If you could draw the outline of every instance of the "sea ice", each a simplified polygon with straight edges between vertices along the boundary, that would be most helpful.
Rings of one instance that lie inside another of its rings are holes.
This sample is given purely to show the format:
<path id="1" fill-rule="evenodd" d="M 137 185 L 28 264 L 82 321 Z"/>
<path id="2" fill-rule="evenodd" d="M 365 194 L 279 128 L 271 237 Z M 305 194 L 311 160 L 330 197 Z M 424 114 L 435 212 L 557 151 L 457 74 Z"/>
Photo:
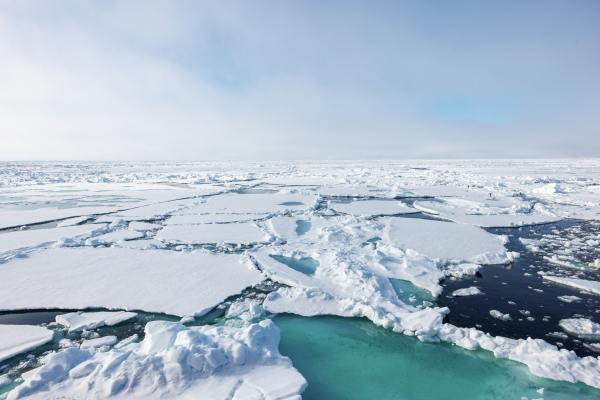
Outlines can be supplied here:
<path id="1" fill-rule="evenodd" d="M 130 223 L 128 227 L 130 230 L 141 231 L 156 230 L 162 228 L 162 225 L 158 224 L 151 223 L 138 221 L 134 221 Z"/>
<path id="2" fill-rule="evenodd" d="M 414 250 L 433 259 L 438 259 L 450 261 L 462 261 L 480 264 L 497 264 L 510 262 L 510 258 L 500 238 L 477 227 L 447 222 L 427 220 L 414 218 L 397 218 L 390 218 L 384 234 L 387 241 L 400 248 Z"/>
<path id="3" fill-rule="evenodd" d="M 13 201 L 8 205 L 0 205 L 0 229 L 77 217 L 118 212 L 128 215 L 128 209 L 138 208 L 142 211 L 132 212 L 136 215 L 143 213 L 143 207 L 183 198 L 212 193 L 217 191 L 207 185 L 197 187 L 193 189 L 184 189 L 158 183 L 140 183 L 132 184 L 100 183 L 43 184 L 37 179 L 27 182 L 33 186 L 22 186 L 17 189 L 0 187 L 0 194 Z"/>
<path id="4" fill-rule="evenodd" d="M 570 278 L 555 276 L 547 275 L 543 275 L 543 279 L 548 281 L 578 289 L 588 292 L 593 294 L 600 295 L 600 282 L 575 278 Z"/>
<path id="5" fill-rule="evenodd" d="M 177 214 L 170 217 L 166 222 L 167 225 L 182 225 L 205 224 L 220 223 L 243 222 L 247 222 L 267 217 L 269 214 L 252 214 L 242 213 L 244 214 L 236 213 L 216 213 L 212 214 L 209 213 L 205 214 Z"/>
<path id="6" fill-rule="evenodd" d="M 390 280 L 402 279 L 437 296 L 441 293 L 440 279 L 474 274 L 480 264 L 508 263 L 515 255 L 504 248 L 506 238 L 488 233 L 478 226 L 510 226 L 546 222 L 569 217 L 595 219 L 600 217 L 600 164 L 596 161 L 483 161 L 300 163 L 241 164 L 228 163 L 60 165 L 8 166 L 0 176 L 0 196 L 9 199 L 0 205 L 0 227 L 72 217 L 68 224 L 78 222 L 77 217 L 112 212 L 95 220 L 112 223 L 108 230 L 147 231 L 147 239 L 120 242 L 119 246 L 143 249 L 167 245 L 152 237 L 172 234 L 173 243 L 203 243 L 208 236 L 230 243 L 259 243 L 242 256 L 207 253 L 123 248 L 58 248 L 39 251 L 24 259 L 11 259 L 0 268 L 0 282 L 8 282 L 0 292 L 0 309 L 97 307 L 154 311 L 186 316 L 200 314 L 267 276 L 286 285 L 269 294 L 262 305 L 267 311 L 305 315 L 327 314 L 368 318 L 375 324 L 429 341 L 445 341 L 469 349 L 484 348 L 500 358 L 508 358 L 526 364 L 534 375 L 600 387 L 600 358 L 581 357 L 538 339 L 519 340 L 490 335 L 473 328 L 461 328 L 442 322 L 448 308 L 406 305 L 397 295 Z M 182 327 L 178 324 L 149 326 L 143 344 L 126 341 L 110 349 L 81 349 L 74 346 L 51 354 L 43 367 L 23 376 L 25 383 L 12 392 L 46 398 L 48 388 L 63 396 L 89 397 L 91 392 L 137 398 L 185 396 L 215 398 L 297 398 L 305 382 L 289 364 L 235 364 L 235 332 L 263 314 L 258 304 L 236 301 L 228 308 L 226 324 L 236 325 L 236 331 L 218 331 L 234 327 Z M 404 208 L 414 207 L 457 223 L 400 217 L 356 218 L 380 214 L 384 207 L 396 211 L 397 197 L 406 197 Z M 275 260 L 271 255 L 312 259 L 320 265 L 312 275 L 303 274 Z M 544 279 L 599 293 L 598 282 L 544 275 Z M 222 351 L 233 358 L 208 366 L 213 353 Z M 326 200 L 333 209 L 344 208 L 352 215 L 336 215 L 324 207 Z M 258 239 L 244 230 L 251 225 L 268 239 Z M 209 236 L 198 232 L 202 225 L 217 226 Z M 331 197 L 354 197 L 351 203 L 335 203 Z M 600 238 L 589 237 L 585 244 L 591 248 L 598 245 Z M 37 242 L 43 247 L 61 239 Z M 565 263 L 566 253 L 552 260 Z M 525 242 L 526 246 L 544 247 L 539 243 Z M 422 194 L 436 199 L 414 199 Z M 579 244 L 569 239 L 570 250 Z M 261 347 L 252 341 L 250 350 Z M 56 186 L 48 182 L 71 182 Z M 202 329 L 215 329 L 213 336 Z M 180 332 L 186 344 L 178 343 Z"/>
<path id="7" fill-rule="evenodd" d="M 452 293 L 452 296 L 464 296 L 479 295 L 484 293 L 477 287 L 473 286 L 472 286 L 471 287 L 454 290 Z"/>
<path id="8" fill-rule="evenodd" d="M 79 238 L 89 236 L 103 232 L 106 228 L 102 225 L 95 225 L 85 225 L 39 229 L 31 229 L 16 231 L 0 232 L 0 254 L 7 252 L 13 252 L 22 249 L 29 249 L 38 247 L 69 238 Z"/>
<path id="9" fill-rule="evenodd" d="M 53 332 L 46 328 L 37 326 L 27 325 L 4 325 L 0 324 L 0 362 L 16 355 L 30 350 L 47 343 L 53 339 Z"/>
<path id="10" fill-rule="evenodd" d="M 566 332 L 573 335 L 583 338 L 589 339 L 596 340 L 600 339 L 600 324 L 594 322 L 589 319 L 583 318 L 571 318 L 567 319 L 561 319 L 559 322 L 559 326 Z"/>
<path id="11" fill-rule="evenodd" d="M 70 332 L 84 330 L 90 330 L 105 326 L 113 326 L 137 316 L 137 314 L 133 312 L 118 311 L 116 312 L 75 312 L 59 315 L 55 317 L 55 322 L 68 328 Z"/>
<path id="12" fill-rule="evenodd" d="M 281 213 L 295 211 L 307 210 L 313 208 L 316 204 L 318 198 L 313 194 L 289 193 L 280 192 L 276 193 L 227 193 L 214 196 L 206 197 L 204 202 L 181 209 L 175 214 L 181 215 L 200 214 L 221 214 L 225 213 L 240 214 L 258 214 Z"/>
<path id="13" fill-rule="evenodd" d="M 161 250 L 136 250 L 124 248 L 87 248 L 55 248 L 36 253 L 26 258 L 12 260 L 0 267 L 0 281 L 4 283 L 0 294 L 0 309 L 8 310 L 19 309 L 45 309 L 49 308 L 82 309 L 97 307 L 111 309 L 142 310 L 150 312 L 161 312 L 180 316 L 203 314 L 230 296 L 263 280 L 263 276 L 250 264 L 237 255 L 196 252 L 189 253 Z"/>
<path id="14" fill-rule="evenodd" d="M 473 328 L 461 328 L 448 324 L 443 324 L 438 333 L 440 339 L 470 350 L 481 348 L 491 352 L 498 358 L 504 358 L 520 362 L 528 366 L 530 372 L 535 375 L 546 378 L 571 382 L 581 382 L 600 389 L 600 357 L 579 357 L 572 351 L 558 348 L 541 339 L 512 339 L 499 336 L 495 337 Z"/>
<path id="15" fill-rule="evenodd" d="M 566 303 L 570 303 L 577 302 L 582 300 L 580 297 L 571 295 L 562 295 L 556 297 L 561 301 Z"/>
<path id="16" fill-rule="evenodd" d="M 157 233 L 156 239 L 169 243 L 186 244 L 228 243 L 237 244 L 248 244 L 255 243 L 266 242 L 271 238 L 266 233 L 253 223 L 246 222 L 244 223 L 209 224 L 191 225 L 169 225 L 165 227 Z"/>
<path id="17" fill-rule="evenodd" d="M 279 330 L 269 319 L 242 328 L 219 326 L 187 327 L 178 323 L 162 321 L 149 322 L 145 328 L 145 336 L 142 341 L 106 351 L 96 351 L 99 343 L 79 349 L 73 347 L 53 353 L 46 357 L 44 365 L 23 375 L 24 382 L 9 393 L 8 399 L 12 400 L 25 397 L 32 399 L 45 399 L 49 396 L 65 398 L 89 398 L 114 397 L 131 399 L 200 398 L 215 400 L 244 399 L 260 399 L 269 400 L 298 399 L 306 386 L 306 381 L 293 367 L 289 359 L 278 354 Z M 110 343 L 105 338 L 93 339 Z"/>
<path id="18" fill-rule="evenodd" d="M 509 227 L 541 224 L 559 220 L 560 218 L 546 213 L 532 212 L 528 204 L 512 199 L 503 201 L 497 199 L 495 195 L 492 199 L 475 201 L 470 200 L 449 198 L 434 201 L 430 200 L 423 200 L 414 202 L 414 207 L 419 210 L 429 214 L 437 215 L 441 217 L 455 222 L 473 225 L 483 227 Z"/>
<path id="19" fill-rule="evenodd" d="M 507 321 L 512 319 L 509 313 L 507 313 L 505 314 L 500 311 L 493 309 L 494 310 L 490 310 L 489 313 L 492 317 L 503 321 Z"/>
<path id="20" fill-rule="evenodd" d="M 118 342 L 116 336 L 110 335 L 108 336 L 104 336 L 96 338 L 84 340 L 80 345 L 80 348 L 84 349 L 89 348 L 101 348 L 105 346 L 111 346 Z"/>
<path id="21" fill-rule="evenodd" d="M 123 229 L 119 229 L 111 232 L 106 233 L 102 235 L 93 237 L 94 238 L 87 240 L 92 244 L 108 244 L 125 241 L 139 239 L 143 237 L 145 233 L 134 230 Z"/>
<path id="22" fill-rule="evenodd" d="M 406 214 L 415 213 L 419 211 L 407 206 L 398 201 L 384 200 L 357 200 L 347 203 L 339 203 L 329 202 L 329 208 L 341 213 L 357 216 L 364 216 L 369 217 L 376 216 Z"/>
<path id="23" fill-rule="evenodd" d="M 471 263 L 461 263 L 454 265 L 448 265 L 444 270 L 444 274 L 449 277 L 457 278 L 458 279 L 472 276 L 476 275 L 482 265 Z"/>

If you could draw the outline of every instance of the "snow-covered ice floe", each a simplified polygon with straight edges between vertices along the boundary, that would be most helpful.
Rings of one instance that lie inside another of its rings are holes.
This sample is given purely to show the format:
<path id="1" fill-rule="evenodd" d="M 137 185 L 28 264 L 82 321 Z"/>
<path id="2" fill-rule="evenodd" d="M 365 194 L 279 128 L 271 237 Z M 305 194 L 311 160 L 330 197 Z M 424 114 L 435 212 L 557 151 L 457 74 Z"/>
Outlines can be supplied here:
<path id="1" fill-rule="evenodd" d="M 149 322 L 145 328 L 145 336 L 142 341 L 106 351 L 98 351 L 96 346 L 74 347 L 49 354 L 44 361 L 44 365 L 23 375 L 24 382 L 7 395 L 9 399 L 28 398 L 32 399 L 63 398 L 83 399 L 96 398 L 158 399 L 170 398 L 223 400 L 234 399 L 262 399 L 269 400 L 298 399 L 306 384 L 305 380 L 293 367 L 289 359 L 280 355 L 278 350 L 279 330 L 269 319 L 241 328 L 218 326 L 187 327 L 181 324 L 163 321 Z"/>
<path id="2" fill-rule="evenodd" d="M 50 342 L 53 338 L 53 332 L 47 328 L 29 325 L 0 325 L 0 362 L 21 353 L 25 352 Z"/>
<path id="3" fill-rule="evenodd" d="M 452 296 L 466 296 L 479 295 L 484 293 L 477 287 L 473 286 L 472 286 L 471 287 L 454 290 L 452 293 Z"/>
<path id="4" fill-rule="evenodd" d="M 64 309 L 81 309 L 97 307 L 112 309 L 141 310 L 178 315 L 198 315 L 206 312 L 227 298 L 263 280 L 263 276 L 248 262 L 238 255 L 197 252 L 188 253 L 159 250 L 137 250 L 122 248 L 85 248 L 54 248 L 34 253 L 28 257 L 11 261 L 0 268 L 0 282 L 4 283 L 0 295 L 0 309 L 11 310 L 55 308 Z"/>
<path id="5" fill-rule="evenodd" d="M 499 264 L 508 262 L 511 258 L 504 247 L 502 239 L 495 235 L 490 234 L 479 228 L 447 222 L 410 218 L 391 218 L 384 235 L 390 243 L 401 248 L 414 250 L 431 258 L 453 261 L 464 261 L 481 264 Z"/>
<path id="6" fill-rule="evenodd" d="M 600 339 L 600 324 L 594 322 L 588 319 L 584 318 L 570 318 L 568 319 L 563 319 L 559 321 L 559 325 L 564 331 L 568 333 L 582 338 L 591 339 Z"/>

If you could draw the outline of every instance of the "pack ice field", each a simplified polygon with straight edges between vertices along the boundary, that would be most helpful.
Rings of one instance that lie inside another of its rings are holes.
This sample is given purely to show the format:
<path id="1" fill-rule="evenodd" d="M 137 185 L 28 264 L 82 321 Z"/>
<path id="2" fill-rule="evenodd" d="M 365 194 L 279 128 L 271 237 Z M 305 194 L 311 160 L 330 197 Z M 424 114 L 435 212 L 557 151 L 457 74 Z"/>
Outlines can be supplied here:
<path id="1" fill-rule="evenodd" d="M 600 160 L 466 161 L 409 161 L 226 163 L 97 163 L 37 162 L 0 164 L 0 399 L 180 398 L 185 399 L 419 399 L 442 398 L 485 399 L 600 399 Z"/>

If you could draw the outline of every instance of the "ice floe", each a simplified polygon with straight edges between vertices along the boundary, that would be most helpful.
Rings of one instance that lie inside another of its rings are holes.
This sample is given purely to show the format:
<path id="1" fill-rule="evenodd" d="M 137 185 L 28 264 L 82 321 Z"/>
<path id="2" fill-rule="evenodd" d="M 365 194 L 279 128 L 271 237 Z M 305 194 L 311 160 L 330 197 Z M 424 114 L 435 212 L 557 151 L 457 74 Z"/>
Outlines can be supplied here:
<path id="1" fill-rule="evenodd" d="M 313 194 L 291 193 L 281 193 L 228 193 L 207 197 L 204 202 L 199 203 L 195 205 L 180 209 L 176 214 L 181 215 L 206 214 L 222 214 L 226 213 L 241 214 L 257 214 L 280 213 L 291 211 L 307 210 L 314 207 L 319 198 Z"/>
<path id="2" fill-rule="evenodd" d="M 27 325 L 4 325 L 0 324 L 0 362 L 21 353 L 25 352 L 50 342 L 53 338 L 53 332 L 46 328 L 37 326 Z"/>
<path id="3" fill-rule="evenodd" d="M 559 349 L 543 340 L 530 338 L 524 339 L 512 339 L 499 336 L 495 337 L 473 328 L 459 328 L 449 324 L 444 324 L 439 331 L 440 340 L 453 343 L 461 347 L 472 350 L 481 348 L 490 351 L 498 358 L 504 358 L 520 362 L 528 366 L 530 372 L 540 377 L 571 382 L 581 382 L 600 389 L 600 358 L 594 357 L 578 357 L 574 352 L 563 349 Z"/>
<path id="4" fill-rule="evenodd" d="M 492 317 L 502 321 L 507 321 L 512 319 L 509 313 L 502 313 L 502 312 L 498 310 L 493 309 L 489 311 L 489 313 Z"/>
<path id="5" fill-rule="evenodd" d="M 104 326 L 112 326 L 128 320 L 137 316 L 137 314 L 133 312 L 118 311 L 116 312 L 73 312 L 56 316 L 55 321 L 59 324 L 67 327 L 69 331 L 92 330 Z"/>
<path id="6" fill-rule="evenodd" d="M 558 299 L 563 302 L 567 303 L 571 303 L 581 301 L 581 298 L 577 296 L 569 295 L 560 295 L 562 296 L 557 296 Z"/>
<path id="7" fill-rule="evenodd" d="M 269 241 L 270 236 L 253 223 L 244 223 L 212 224 L 190 225 L 169 225 L 160 230 L 156 235 L 156 239 L 169 243 L 186 244 L 228 243 L 237 244 L 246 244 L 264 242 Z"/>
<path id="8" fill-rule="evenodd" d="M 44 365 L 23 375 L 24 382 L 8 394 L 10 400 L 20 398 L 43 399 L 50 397 L 79 398 L 103 398 L 110 397 L 135 399 L 184 398 L 203 398 L 215 400 L 242 399 L 298 399 L 306 386 L 306 381 L 293 367 L 289 359 L 280 355 L 278 350 L 279 330 L 270 320 L 266 320 L 242 328 L 210 326 L 188 327 L 178 323 L 159 321 L 148 323 L 145 328 L 145 337 L 141 342 L 128 344 L 118 349 L 98 351 L 94 348 L 113 344 L 115 340 L 103 338 L 93 339 L 98 342 L 78 349 L 73 347 L 47 355 Z"/>
<path id="9" fill-rule="evenodd" d="M 107 228 L 103 225 L 93 225 L 82 225 L 40 229 L 29 229 L 16 231 L 0 232 L 0 262 L 4 259 L 8 259 L 15 255 L 20 254 L 26 251 L 61 241 L 68 240 L 85 238 L 105 232 Z"/>
<path id="10" fill-rule="evenodd" d="M 600 295 L 600 282 L 596 281 L 587 280 L 576 278 L 571 278 L 555 276 L 547 275 L 543 275 L 543 279 L 551 282 L 567 286 L 587 292 L 593 294 Z"/>
<path id="11" fill-rule="evenodd" d="M 479 295 L 484 293 L 477 287 L 473 286 L 472 286 L 471 287 L 454 290 L 452 293 L 452 296 L 464 296 Z"/>
<path id="12" fill-rule="evenodd" d="M 32 255 L 26 258 L 13 260 L 0 268 L 0 281 L 4 283 L 0 294 L 0 310 L 60 308 L 67 309 L 81 309 L 97 307 L 112 309 L 141 310 L 178 315 L 195 315 L 204 313 L 232 295 L 263 280 L 263 276 L 250 264 L 237 255 L 194 252 L 189 253 L 160 250 L 136 250 L 124 248 L 52 248 Z"/>
<path id="13" fill-rule="evenodd" d="M 563 319 L 559 321 L 559 325 L 564 331 L 568 333 L 582 338 L 591 339 L 595 340 L 600 339 L 600 324 L 594 322 L 589 319 L 583 318 L 571 318 L 567 319 Z"/>
<path id="14" fill-rule="evenodd" d="M 511 258 L 504 247 L 502 239 L 497 236 L 488 233 L 477 227 L 446 222 L 411 218 L 390 218 L 385 231 L 385 239 L 395 246 L 404 249 L 411 249 L 430 258 L 451 261 L 462 261 L 480 264 L 497 264 L 509 262 Z"/>
<path id="15" fill-rule="evenodd" d="M 357 216 L 365 216 L 369 217 L 376 216 L 406 214 L 415 213 L 419 211 L 407 206 L 398 201 L 387 200 L 356 200 L 358 201 L 346 202 L 329 202 L 329 208 L 341 213 L 354 215 Z"/>

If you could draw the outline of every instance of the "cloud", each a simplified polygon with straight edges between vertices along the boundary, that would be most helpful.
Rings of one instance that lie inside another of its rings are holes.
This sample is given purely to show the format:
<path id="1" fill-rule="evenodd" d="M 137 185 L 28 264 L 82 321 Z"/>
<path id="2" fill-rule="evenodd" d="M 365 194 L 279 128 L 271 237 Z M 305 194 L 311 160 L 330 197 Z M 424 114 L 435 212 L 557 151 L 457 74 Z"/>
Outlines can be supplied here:
<path id="1" fill-rule="evenodd" d="M 595 21 L 599 8 L 592 2 L 575 2 L 567 10 L 536 3 L 486 6 L 476 3 L 434 7 L 428 3 L 298 2 L 59 2 L 22 2 L 0 2 L 0 159 L 248 159 L 587 156 L 600 156 L 599 122 L 600 86 L 596 71 L 600 70 L 599 29 Z"/>

